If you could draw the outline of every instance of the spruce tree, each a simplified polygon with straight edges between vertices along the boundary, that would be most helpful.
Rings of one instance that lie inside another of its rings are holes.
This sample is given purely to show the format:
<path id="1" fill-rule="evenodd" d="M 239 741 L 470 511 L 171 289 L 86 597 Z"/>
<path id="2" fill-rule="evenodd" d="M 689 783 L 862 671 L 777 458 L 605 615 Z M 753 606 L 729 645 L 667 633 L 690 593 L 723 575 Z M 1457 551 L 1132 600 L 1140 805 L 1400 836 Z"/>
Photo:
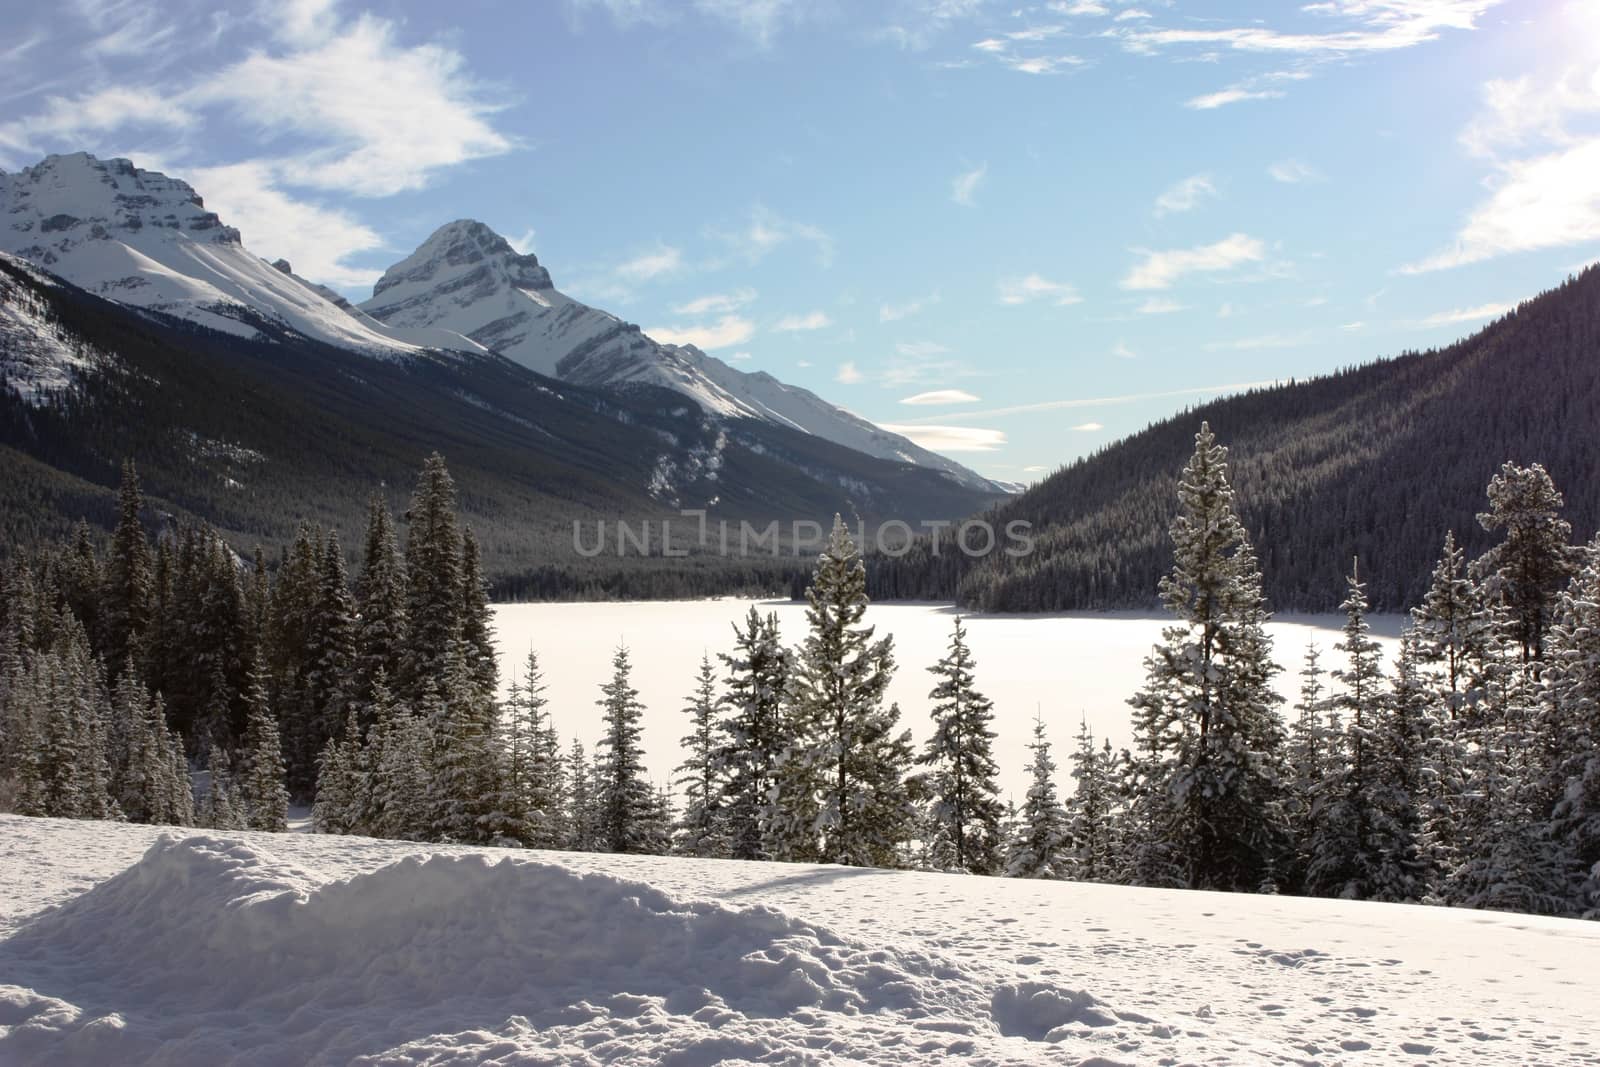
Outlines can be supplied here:
<path id="1" fill-rule="evenodd" d="M 1086 719 L 1081 719 L 1071 775 L 1075 782 L 1074 790 L 1066 805 L 1066 832 L 1071 851 L 1071 872 L 1076 881 L 1114 882 L 1118 873 L 1118 849 L 1115 813 L 1115 761 L 1109 745 L 1097 749 Z"/>
<path id="2" fill-rule="evenodd" d="M 1227 453 L 1204 422 L 1179 484 L 1179 511 L 1170 528 L 1176 564 L 1160 584 L 1163 603 L 1178 619 L 1146 661 L 1147 681 L 1133 701 L 1140 750 L 1136 805 L 1143 814 L 1142 832 L 1152 836 L 1141 847 L 1166 857 L 1155 868 L 1174 862 L 1189 887 L 1254 891 L 1281 878 L 1287 855 L 1282 728 L 1274 709 L 1279 699 L 1268 684 L 1276 670 L 1265 625 L 1268 617 L 1255 555 L 1236 513 L 1227 471 Z"/>
<path id="3" fill-rule="evenodd" d="M 357 588 L 356 670 L 352 696 L 361 710 L 363 726 L 370 727 L 374 720 L 374 688 L 380 672 L 386 680 L 396 677 L 401 667 L 407 636 L 406 604 L 407 588 L 404 565 L 400 555 L 389 510 L 379 495 L 374 494 L 370 501 L 363 564 Z"/>
<path id="4" fill-rule="evenodd" d="M 678 767 L 677 784 L 681 786 L 684 798 L 683 810 L 677 825 L 677 851 L 685 856 L 718 857 L 728 853 L 724 837 L 723 786 L 719 753 L 719 730 L 715 672 L 708 654 L 703 656 L 693 689 L 683 710 L 690 720 L 690 733 L 681 740 L 686 759 Z"/>
<path id="5" fill-rule="evenodd" d="M 1071 868 L 1070 847 L 1065 813 L 1060 802 L 1054 777 L 1056 768 L 1042 718 L 1036 715 L 1033 728 L 1033 738 L 1028 747 L 1033 754 L 1030 766 L 1030 787 L 1020 815 L 1017 835 L 1011 840 L 1005 873 L 1011 877 L 1045 879 L 1065 879 Z"/>
<path id="6" fill-rule="evenodd" d="M 651 850 L 653 841 L 647 821 L 655 805 L 654 793 L 644 775 L 641 746 L 643 707 L 630 680 L 631 666 L 626 646 L 619 646 L 614 653 L 612 679 L 601 687 L 602 697 L 597 703 L 603 710 L 603 734 L 597 746 L 595 793 L 596 834 L 600 848 L 615 853 L 643 853 Z"/>
<path id="7" fill-rule="evenodd" d="M 594 770 L 581 743 L 574 739 L 567 761 L 568 796 L 567 800 L 569 836 L 565 847 L 573 851 L 587 852 L 600 850 L 601 844 L 598 832 L 598 816 L 595 793 Z"/>
<path id="8" fill-rule="evenodd" d="M 868 601 L 864 566 L 841 518 L 836 514 L 828 545 L 821 555 L 807 591 L 809 631 L 798 654 L 792 687 L 796 740 L 791 744 L 789 794 L 780 782 L 779 800 L 806 803 L 804 792 L 814 788 L 818 810 L 814 825 L 821 860 L 844 864 L 870 864 L 877 847 L 875 829 L 857 818 L 870 799 L 875 753 L 870 741 L 884 732 L 882 698 L 894 669 L 891 637 L 873 640 L 874 628 L 863 623 Z M 793 825 L 795 812 L 785 812 L 802 843 L 806 827 Z"/>
<path id="9" fill-rule="evenodd" d="M 1509 640 L 1515 643 L 1523 663 L 1542 658 L 1545 637 L 1558 594 L 1575 570 L 1576 553 L 1570 544 L 1571 526 L 1559 516 L 1565 500 L 1543 467 L 1537 463 L 1527 469 L 1507 461 L 1488 484 L 1489 510 L 1478 515 L 1479 522 L 1487 532 L 1503 531 L 1504 539 L 1473 563 L 1472 572 L 1482 583 L 1483 595 L 1502 606 Z"/>
<path id="10" fill-rule="evenodd" d="M 105 658 L 114 680 L 124 670 L 138 667 L 144 652 L 144 643 L 150 624 L 152 595 L 150 549 L 140 517 L 143 501 L 135 466 L 129 459 L 123 464 L 118 506 L 119 514 L 107 567 L 103 612 Z"/>
<path id="11" fill-rule="evenodd" d="M 741 859 L 765 859 L 783 853 L 779 842 L 772 837 L 775 826 L 791 825 L 808 839 L 812 827 L 799 825 L 802 813 L 811 810 L 810 787 L 798 778 L 784 800 L 797 799 L 792 793 L 806 790 L 806 801 L 787 811 L 776 809 L 773 796 L 779 765 L 791 752 L 798 770 L 802 739 L 791 735 L 792 718 L 784 706 L 792 667 L 789 654 L 782 646 L 775 612 L 764 616 L 752 606 L 742 628 L 734 622 L 735 651 L 718 656 L 728 673 L 720 704 L 726 714 L 719 725 L 720 736 L 715 765 L 721 791 L 719 813 L 727 855 Z"/>
<path id="12" fill-rule="evenodd" d="M 995 780 L 998 770 L 993 754 L 993 703 L 975 688 L 974 665 L 961 618 L 956 616 L 948 654 L 930 670 L 939 680 L 930 694 L 935 730 L 918 762 L 931 768 L 927 786 L 931 789 L 934 841 L 931 852 L 936 867 L 982 874 L 996 874 L 1001 864 L 1004 844 L 998 833 L 1002 812 Z"/>
<path id="13" fill-rule="evenodd" d="M 1416 654 L 1419 663 L 1437 669 L 1441 674 L 1447 705 L 1453 718 L 1459 715 L 1466 700 L 1470 664 L 1482 658 L 1486 638 L 1484 618 L 1477 585 L 1467 576 L 1464 551 L 1457 547 L 1453 532 L 1447 532 L 1441 556 L 1432 573 L 1430 586 L 1421 605 L 1411 610 L 1412 626 L 1416 634 Z"/>
<path id="14" fill-rule="evenodd" d="M 264 679 L 256 672 L 246 684 L 246 724 L 237 789 L 246 824 L 251 829 L 280 832 L 287 829 L 288 790 L 285 783 L 286 773 L 278 725 L 269 705 Z"/>
<path id="15" fill-rule="evenodd" d="M 487 586 L 482 574 L 479 545 L 471 529 L 465 528 L 462 534 L 461 583 L 462 653 L 469 678 L 482 698 L 492 699 L 497 690 L 498 676 L 493 636 L 492 614 L 489 606 Z"/>
<path id="16" fill-rule="evenodd" d="M 536 653 L 530 649 L 522 676 L 513 681 L 506 703 L 503 729 L 499 740 L 504 777 L 505 807 L 515 829 L 513 835 L 530 848 L 558 848 L 562 845 L 558 756 L 554 749 L 554 731 L 547 708 L 543 675 Z"/>
<path id="17" fill-rule="evenodd" d="M 442 685 L 452 657 L 459 655 L 463 629 L 463 585 L 461 571 L 462 546 L 455 515 L 455 486 L 442 457 L 435 452 L 425 463 L 407 515 L 408 524 L 406 554 L 408 638 L 396 686 L 402 701 L 419 704 L 431 686 L 435 690 Z"/>

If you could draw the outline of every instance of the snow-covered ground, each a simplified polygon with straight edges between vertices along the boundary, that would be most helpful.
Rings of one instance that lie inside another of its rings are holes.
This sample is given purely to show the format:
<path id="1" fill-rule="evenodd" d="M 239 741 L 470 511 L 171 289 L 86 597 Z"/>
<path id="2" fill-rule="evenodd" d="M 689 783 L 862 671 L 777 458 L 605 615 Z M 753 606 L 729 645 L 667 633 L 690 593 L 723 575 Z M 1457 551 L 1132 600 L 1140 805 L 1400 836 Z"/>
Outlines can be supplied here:
<path id="1" fill-rule="evenodd" d="M 149 827 L 0 816 L 0 1064 L 427 1064 L 998 1063 L 1410 1063 L 1559 1064 L 1600 1062 L 1600 1013 L 1592 987 L 1600 924 L 1407 906 L 1147 890 L 798 865 L 444 848 L 311 835 L 186 836 Z"/>
<path id="2" fill-rule="evenodd" d="M 589 747 L 600 735 L 599 686 L 610 678 L 613 648 L 626 642 L 634 664 L 634 682 L 645 704 L 644 739 L 648 771 L 661 783 L 681 760 L 679 740 L 688 732 L 684 708 L 701 655 L 732 650 L 732 622 L 741 621 L 751 606 L 778 613 L 783 639 L 792 646 L 804 636 L 804 603 L 718 599 L 681 602 L 503 604 L 494 610 L 503 684 L 509 684 L 512 666 L 520 673 L 530 646 L 539 654 L 557 727 L 567 743 L 575 737 Z M 1120 748 L 1131 741 L 1128 700 L 1144 681 L 1143 661 L 1171 617 L 1159 614 L 1085 612 L 1053 615 L 964 615 L 978 666 L 977 684 L 995 703 L 1001 791 L 1021 802 L 1026 793 L 1027 744 L 1035 711 L 1043 714 L 1063 772 L 1082 716 L 1097 736 Z M 866 619 L 894 637 L 899 669 L 889 691 L 919 743 L 931 733 L 927 695 L 935 680 L 926 670 L 946 653 L 955 610 L 947 604 L 896 604 L 871 605 Z M 1271 625 L 1277 661 L 1285 668 L 1277 680 L 1279 690 L 1292 701 L 1306 643 L 1316 641 L 1325 670 L 1341 665 L 1333 647 L 1341 638 L 1342 615 L 1282 616 Z M 1378 616 L 1370 620 L 1387 656 L 1394 654 L 1403 619 Z"/>

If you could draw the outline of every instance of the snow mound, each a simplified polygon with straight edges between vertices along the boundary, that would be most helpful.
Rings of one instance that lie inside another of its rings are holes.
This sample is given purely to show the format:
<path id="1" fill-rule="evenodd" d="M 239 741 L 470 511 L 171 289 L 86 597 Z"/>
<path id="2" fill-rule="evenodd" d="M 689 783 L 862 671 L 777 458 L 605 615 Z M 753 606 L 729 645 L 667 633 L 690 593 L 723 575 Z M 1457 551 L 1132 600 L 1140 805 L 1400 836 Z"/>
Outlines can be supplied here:
<path id="1" fill-rule="evenodd" d="M 135 865 L 23 927 L 0 946 L 0 1010 L 0 1063 L 397 1063 L 476 1062 L 512 1056 L 517 1062 L 640 1063 L 902 1061 L 971 1055 L 981 1048 L 1002 1060 L 1027 1057 L 1026 1046 L 1007 1037 L 1059 1040 L 1062 1027 L 1111 1025 L 1119 1020 L 1086 995 L 1031 983 L 988 992 L 975 975 L 941 958 L 913 950 L 864 946 L 769 908 L 682 901 L 642 884 L 529 859 L 470 854 L 414 856 L 347 880 L 323 881 L 241 840 L 163 835 Z"/>

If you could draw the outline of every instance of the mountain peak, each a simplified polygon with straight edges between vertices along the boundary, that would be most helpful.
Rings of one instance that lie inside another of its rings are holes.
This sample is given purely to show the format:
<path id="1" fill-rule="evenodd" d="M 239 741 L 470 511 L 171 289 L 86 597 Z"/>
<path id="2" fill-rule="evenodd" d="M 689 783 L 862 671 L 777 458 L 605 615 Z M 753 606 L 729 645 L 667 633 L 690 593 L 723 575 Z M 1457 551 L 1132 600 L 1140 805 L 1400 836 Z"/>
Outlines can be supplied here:
<path id="1" fill-rule="evenodd" d="M 518 254 L 504 237 L 483 223 L 473 219 L 459 219 L 440 226 L 409 256 L 386 271 L 373 288 L 374 301 L 388 290 L 424 284 L 435 288 L 442 282 L 462 285 L 480 292 L 494 288 L 507 287 L 521 289 L 550 290 L 553 284 L 548 272 L 532 254 Z"/>
<path id="2" fill-rule="evenodd" d="M 48 263 L 51 246 L 113 240 L 149 229 L 183 232 L 192 239 L 212 244 L 240 244 L 239 230 L 224 225 L 216 214 L 205 209 L 203 200 L 187 182 L 138 168 L 127 158 L 100 159 L 86 152 L 47 155 L 41 162 L 14 174 L 0 175 L 0 184 L 13 216 L 8 243 L 29 247 L 27 254 L 37 251 Z"/>

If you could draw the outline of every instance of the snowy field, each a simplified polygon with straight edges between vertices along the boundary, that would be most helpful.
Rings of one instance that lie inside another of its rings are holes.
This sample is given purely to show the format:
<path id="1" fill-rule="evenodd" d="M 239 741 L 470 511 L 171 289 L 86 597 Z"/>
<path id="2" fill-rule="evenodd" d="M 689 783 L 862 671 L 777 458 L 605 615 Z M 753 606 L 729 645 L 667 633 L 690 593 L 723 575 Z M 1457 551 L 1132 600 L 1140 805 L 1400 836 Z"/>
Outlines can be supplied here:
<path id="1" fill-rule="evenodd" d="M 1407 906 L 1147 890 L 828 867 L 446 848 L 312 835 L 165 836 L 154 827 L 0 817 L 0 1062 L 7 1065 L 606 1064 L 1062 1063 L 1600 1064 L 1600 1014 L 1593 983 L 1600 924 Z"/>
<path id="2" fill-rule="evenodd" d="M 503 604 L 494 609 L 503 685 L 509 684 L 511 667 L 520 672 L 530 646 L 540 655 L 556 725 L 566 745 L 576 738 L 590 750 L 600 734 L 599 686 L 610 677 L 612 652 L 620 641 L 628 646 L 634 665 L 634 682 L 646 707 L 644 739 L 648 771 L 661 784 L 681 760 L 679 741 L 689 730 L 684 708 L 702 654 L 731 651 L 734 621 L 741 622 L 750 607 L 778 613 L 784 643 L 794 647 L 806 632 L 803 602 L 716 599 L 681 602 Z M 1171 617 L 1153 613 L 1071 613 L 1055 615 L 964 615 L 978 666 L 977 684 L 995 703 L 1001 796 L 1024 799 L 1031 723 L 1036 710 L 1043 715 L 1063 776 L 1082 716 L 1097 736 L 1119 748 L 1131 742 L 1128 700 L 1144 681 L 1143 661 Z M 946 653 L 955 611 L 948 604 L 875 604 L 868 609 L 867 620 L 894 637 L 899 669 L 889 691 L 919 744 L 932 733 L 927 695 L 934 681 L 926 669 Z M 1285 670 L 1276 680 L 1280 692 L 1293 701 L 1305 646 L 1313 640 L 1321 650 L 1324 670 L 1342 665 L 1332 646 L 1341 639 L 1342 615 L 1282 616 L 1271 625 L 1276 660 Z M 1369 619 L 1387 657 L 1393 655 L 1404 620 L 1399 615 Z"/>

